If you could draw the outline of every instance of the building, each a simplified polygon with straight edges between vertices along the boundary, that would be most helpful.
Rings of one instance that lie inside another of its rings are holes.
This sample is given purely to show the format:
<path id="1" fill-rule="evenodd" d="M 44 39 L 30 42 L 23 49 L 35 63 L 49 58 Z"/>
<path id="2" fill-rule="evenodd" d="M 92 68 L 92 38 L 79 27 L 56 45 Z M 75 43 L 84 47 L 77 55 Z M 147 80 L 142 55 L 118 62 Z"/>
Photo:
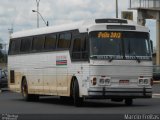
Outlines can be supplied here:
<path id="1" fill-rule="evenodd" d="M 137 19 L 139 20 L 137 20 L 139 24 L 144 25 L 145 25 L 146 21 L 145 23 L 146 19 L 155 19 L 156 21 L 156 56 L 155 54 L 156 58 L 156 65 L 160 65 L 160 0 L 130 0 L 130 6 L 129 6 L 130 8 L 128 9 L 132 9 L 137 10 L 138 15 Z"/>

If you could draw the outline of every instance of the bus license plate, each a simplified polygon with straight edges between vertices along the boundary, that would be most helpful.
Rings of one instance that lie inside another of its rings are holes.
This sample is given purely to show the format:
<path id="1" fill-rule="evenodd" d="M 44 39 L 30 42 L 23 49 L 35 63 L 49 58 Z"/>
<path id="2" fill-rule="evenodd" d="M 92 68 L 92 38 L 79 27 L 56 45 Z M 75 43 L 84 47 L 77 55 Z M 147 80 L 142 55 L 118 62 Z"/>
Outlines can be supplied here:
<path id="1" fill-rule="evenodd" d="M 119 80 L 119 84 L 129 84 L 129 80 Z"/>

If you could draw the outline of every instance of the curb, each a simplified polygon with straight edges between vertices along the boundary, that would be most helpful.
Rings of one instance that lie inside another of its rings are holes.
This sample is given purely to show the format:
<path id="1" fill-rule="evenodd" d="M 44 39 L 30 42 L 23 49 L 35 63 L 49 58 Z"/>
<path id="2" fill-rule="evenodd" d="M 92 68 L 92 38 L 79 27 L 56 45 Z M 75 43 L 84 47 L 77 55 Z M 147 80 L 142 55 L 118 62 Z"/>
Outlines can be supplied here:
<path id="1" fill-rule="evenodd" d="M 153 81 L 154 84 L 160 84 L 160 81 Z"/>
<path id="2" fill-rule="evenodd" d="M 160 96 L 160 94 L 159 93 L 155 93 L 151 95 L 157 96 Z"/>
<path id="3" fill-rule="evenodd" d="M 154 94 L 152 94 L 152 98 L 160 98 L 160 94 L 156 93 Z"/>
<path id="4" fill-rule="evenodd" d="M 5 89 L 0 89 L 0 93 L 9 91 L 9 89 L 7 88 L 3 88 Z"/>

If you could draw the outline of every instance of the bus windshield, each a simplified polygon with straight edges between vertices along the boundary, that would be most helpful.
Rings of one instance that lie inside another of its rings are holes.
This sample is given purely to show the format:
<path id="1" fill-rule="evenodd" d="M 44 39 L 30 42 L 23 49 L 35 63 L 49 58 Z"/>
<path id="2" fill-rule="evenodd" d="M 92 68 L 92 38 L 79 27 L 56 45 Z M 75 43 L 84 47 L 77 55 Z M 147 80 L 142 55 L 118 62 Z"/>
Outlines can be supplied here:
<path id="1" fill-rule="evenodd" d="M 99 31 L 95 32 L 95 31 L 90 33 L 90 38 L 91 48 L 90 50 L 91 54 L 91 58 L 96 56 L 97 57 L 101 57 L 103 56 L 105 58 L 114 57 L 114 59 L 133 59 L 138 57 L 140 59 L 149 59 L 151 55 L 149 44 L 149 35 L 148 33 L 140 32 L 128 32 L 130 31 L 120 32 L 103 31 L 101 32 Z"/>

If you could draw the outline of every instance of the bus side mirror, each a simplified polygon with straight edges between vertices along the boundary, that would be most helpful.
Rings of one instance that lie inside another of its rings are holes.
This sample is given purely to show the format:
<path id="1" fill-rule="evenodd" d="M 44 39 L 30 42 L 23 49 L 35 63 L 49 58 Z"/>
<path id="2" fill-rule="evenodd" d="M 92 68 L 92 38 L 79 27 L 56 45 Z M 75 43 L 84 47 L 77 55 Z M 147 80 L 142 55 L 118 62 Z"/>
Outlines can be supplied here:
<path id="1" fill-rule="evenodd" d="M 151 51 L 153 54 L 153 41 L 151 40 L 150 39 Z"/>

